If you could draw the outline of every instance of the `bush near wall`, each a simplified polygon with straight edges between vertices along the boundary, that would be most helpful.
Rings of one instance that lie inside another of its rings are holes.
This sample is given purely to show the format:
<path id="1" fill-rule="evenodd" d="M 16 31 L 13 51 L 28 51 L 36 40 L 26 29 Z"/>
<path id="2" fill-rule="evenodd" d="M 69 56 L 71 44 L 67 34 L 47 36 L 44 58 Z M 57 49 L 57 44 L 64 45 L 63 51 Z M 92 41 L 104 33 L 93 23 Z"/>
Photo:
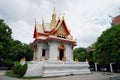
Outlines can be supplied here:
<path id="1" fill-rule="evenodd" d="M 23 77 L 26 72 L 27 68 L 27 63 L 26 63 L 22 65 L 21 63 L 17 62 L 16 62 L 13 69 L 13 73 L 19 76 L 19 77 Z"/>

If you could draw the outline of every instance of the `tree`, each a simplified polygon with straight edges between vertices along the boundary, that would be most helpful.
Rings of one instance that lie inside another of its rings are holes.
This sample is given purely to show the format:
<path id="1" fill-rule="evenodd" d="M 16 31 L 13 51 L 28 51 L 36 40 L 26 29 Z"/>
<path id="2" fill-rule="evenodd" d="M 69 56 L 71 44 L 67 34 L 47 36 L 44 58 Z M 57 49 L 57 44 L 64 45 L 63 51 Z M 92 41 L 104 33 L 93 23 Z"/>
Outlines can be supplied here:
<path id="1" fill-rule="evenodd" d="M 29 61 L 33 59 L 33 55 L 34 51 L 31 45 L 32 44 L 24 44 L 25 53 L 25 57 L 27 61 Z"/>
<path id="2" fill-rule="evenodd" d="M 120 61 L 120 48 L 119 50 L 120 46 L 120 23 L 119 25 L 115 25 L 103 32 L 99 38 L 98 36 L 97 42 L 95 44 L 94 59 L 96 62 L 103 64 L 107 64 L 111 62 L 119 63 Z"/>
<path id="3" fill-rule="evenodd" d="M 18 40 L 14 40 L 11 35 L 12 33 L 12 31 L 10 27 L 4 23 L 4 20 L 0 19 L 0 65 L 1 63 L 0 67 L 2 64 L 2 66 L 6 66 L 11 67 L 15 61 L 19 61 L 21 58 L 25 57 L 27 61 L 28 59 L 28 61 L 32 60 L 33 50 L 30 45 L 23 43 L 22 42 Z"/>
<path id="4" fill-rule="evenodd" d="M 16 61 L 20 61 L 21 58 L 25 57 L 27 61 L 28 61 L 32 60 L 33 54 L 33 50 L 31 46 L 31 45 L 26 44 L 24 43 L 20 43 L 22 42 L 18 40 L 14 40 L 12 43 L 11 49 L 11 53 L 9 57 L 13 60 Z"/>
<path id="5" fill-rule="evenodd" d="M 86 48 L 80 48 L 82 47 L 78 48 L 75 48 L 73 52 L 74 54 L 74 60 L 77 59 L 79 61 L 85 61 L 86 59 Z"/>
<path id="6" fill-rule="evenodd" d="M 10 27 L 9 29 L 9 26 L 4 23 L 4 20 L 0 19 L 0 60 L 7 59 L 8 58 L 7 55 L 8 55 L 10 51 L 12 36 L 11 38 L 12 31 Z"/>

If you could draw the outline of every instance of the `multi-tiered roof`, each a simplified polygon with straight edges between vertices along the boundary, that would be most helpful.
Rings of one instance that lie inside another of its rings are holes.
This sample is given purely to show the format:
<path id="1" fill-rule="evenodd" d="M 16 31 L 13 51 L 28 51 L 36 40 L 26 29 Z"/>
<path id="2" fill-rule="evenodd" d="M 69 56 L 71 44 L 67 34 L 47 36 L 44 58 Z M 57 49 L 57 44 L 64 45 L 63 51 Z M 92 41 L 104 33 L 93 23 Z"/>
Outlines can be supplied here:
<path id="1" fill-rule="evenodd" d="M 52 19 L 50 23 L 44 22 L 43 18 L 42 20 L 42 24 L 39 24 L 35 22 L 35 24 L 33 38 L 35 38 L 34 42 L 32 43 L 34 44 L 38 41 L 43 41 L 44 42 L 50 40 L 59 41 L 63 42 L 70 43 L 74 46 L 76 45 L 76 43 L 73 39 L 73 38 L 70 33 L 70 30 L 68 28 L 64 19 L 64 17 L 63 15 L 61 19 L 59 16 L 56 20 L 56 12 L 54 7 L 52 15 Z"/>

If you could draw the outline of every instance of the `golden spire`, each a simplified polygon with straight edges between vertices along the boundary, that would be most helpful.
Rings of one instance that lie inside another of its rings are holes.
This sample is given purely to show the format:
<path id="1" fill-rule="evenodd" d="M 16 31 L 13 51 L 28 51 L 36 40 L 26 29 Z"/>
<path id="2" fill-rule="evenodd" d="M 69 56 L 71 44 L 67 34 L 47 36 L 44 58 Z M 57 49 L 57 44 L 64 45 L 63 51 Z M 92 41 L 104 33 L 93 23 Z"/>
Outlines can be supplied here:
<path id="1" fill-rule="evenodd" d="M 56 21 L 56 17 L 55 4 L 55 0 L 54 1 L 54 6 L 52 16 L 51 24 L 50 25 L 52 29 L 55 27 Z"/>
<path id="2" fill-rule="evenodd" d="M 54 6 L 52 16 L 52 20 L 56 20 L 56 16 L 55 5 L 55 0 L 54 1 Z"/>

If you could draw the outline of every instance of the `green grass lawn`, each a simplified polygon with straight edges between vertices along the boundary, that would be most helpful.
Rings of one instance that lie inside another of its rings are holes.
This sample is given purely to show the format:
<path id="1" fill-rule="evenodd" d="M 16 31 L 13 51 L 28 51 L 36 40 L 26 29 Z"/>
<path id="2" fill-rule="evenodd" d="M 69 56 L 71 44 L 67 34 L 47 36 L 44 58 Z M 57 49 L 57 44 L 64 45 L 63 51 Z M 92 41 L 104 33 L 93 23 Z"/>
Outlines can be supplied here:
<path id="1" fill-rule="evenodd" d="M 29 79 L 37 79 L 42 78 L 44 77 L 38 76 L 26 77 L 19 77 L 18 75 L 14 74 L 12 70 L 6 72 L 6 76 L 16 78 Z"/>
<path id="2" fill-rule="evenodd" d="M 6 72 L 6 76 L 10 77 L 19 78 L 19 76 L 15 74 L 14 74 L 12 70 Z"/>

